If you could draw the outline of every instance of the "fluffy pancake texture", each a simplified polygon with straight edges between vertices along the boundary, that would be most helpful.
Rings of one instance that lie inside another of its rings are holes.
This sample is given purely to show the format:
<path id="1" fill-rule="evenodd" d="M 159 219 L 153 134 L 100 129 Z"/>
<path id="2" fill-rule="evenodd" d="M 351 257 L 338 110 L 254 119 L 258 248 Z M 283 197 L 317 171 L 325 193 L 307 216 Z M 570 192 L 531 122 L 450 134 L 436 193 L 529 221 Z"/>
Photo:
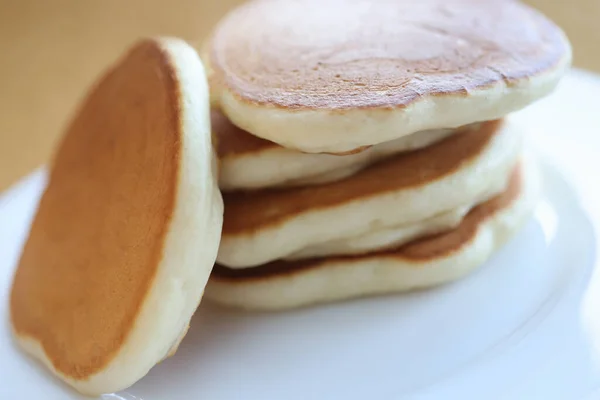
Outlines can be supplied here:
<path id="1" fill-rule="evenodd" d="M 473 204 L 475 200 L 502 190 L 520 154 L 522 139 L 520 129 L 508 121 L 494 121 L 481 124 L 479 129 L 471 129 L 453 135 L 435 144 L 419 150 L 398 155 L 369 167 L 346 179 L 324 185 L 296 188 L 224 193 L 225 214 L 221 244 L 218 257 L 219 263 L 232 268 L 246 268 L 266 263 L 298 252 L 306 248 L 331 241 L 357 237 L 371 232 L 419 222 L 455 208 Z"/>
<path id="2" fill-rule="evenodd" d="M 206 298 L 223 305 L 252 310 L 277 310 L 372 295 L 404 291 L 443 284 L 457 279 L 481 265 L 515 233 L 528 218 L 536 203 L 540 188 L 538 172 L 532 163 L 528 161 L 523 169 L 515 169 L 508 186 L 504 192 L 471 210 L 457 228 L 448 232 L 419 240 L 391 250 L 357 255 L 294 261 L 277 261 L 254 268 L 242 269 L 232 269 L 219 265 L 215 267 L 206 290 Z"/>
<path id="3" fill-rule="evenodd" d="M 207 59 L 211 67 L 211 82 L 221 107 L 234 124 L 255 135 L 288 147 L 311 153 L 344 153 L 424 130 L 456 127 L 479 121 L 496 119 L 522 108 L 552 91 L 572 60 L 570 44 L 561 30 L 541 14 L 517 1 L 465 0 L 427 0 L 417 1 L 385 0 L 374 3 L 370 0 L 253 0 L 232 11 L 216 28 L 207 47 Z"/>
<path id="4" fill-rule="evenodd" d="M 219 186 L 223 191 L 246 190 L 275 187 L 288 187 L 327 183 L 347 177 L 375 162 L 401 152 L 419 149 L 432 144 L 458 131 L 450 129 L 442 129 L 420 132 L 376 145 L 355 154 L 343 156 L 324 154 L 309 154 L 286 148 L 250 134 L 235 126 L 217 109 L 213 109 L 211 113 L 212 130 L 218 141 L 218 153 L 220 161 Z M 476 128 L 476 124 L 463 128 Z"/>
<path id="5" fill-rule="evenodd" d="M 42 197 L 15 274 L 10 297 L 11 325 L 18 343 L 64 381 L 83 393 L 93 395 L 120 390 L 129 386 L 147 373 L 149 369 L 176 349 L 200 300 L 216 257 L 222 224 L 223 202 L 217 185 L 216 162 L 211 140 L 208 89 L 203 67 L 195 51 L 181 40 L 166 39 L 147 39 L 132 47 L 97 83 L 88 94 L 62 140 L 50 170 L 47 187 Z"/>
<path id="6" fill-rule="evenodd" d="M 287 260 L 293 260 L 342 255 L 361 254 L 396 247 L 426 236 L 447 231 L 459 225 L 463 218 L 472 207 L 468 206 L 462 206 L 433 216 L 422 221 L 418 221 L 403 225 L 374 230 L 355 237 L 334 240 L 310 246 L 283 258 Z M 498 193 L 493 192 L 483 197 L 489 197 Z"/>

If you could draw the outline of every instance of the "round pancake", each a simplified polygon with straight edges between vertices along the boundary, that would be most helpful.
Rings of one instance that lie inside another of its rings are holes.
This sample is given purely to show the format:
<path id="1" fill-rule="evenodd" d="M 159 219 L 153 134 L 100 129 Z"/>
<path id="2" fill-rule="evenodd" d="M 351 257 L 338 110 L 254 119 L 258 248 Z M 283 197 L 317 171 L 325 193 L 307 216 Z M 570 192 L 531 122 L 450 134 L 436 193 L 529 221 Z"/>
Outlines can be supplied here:
<path id="1" fill-rule="evenodd" d="M 218 139 L 218 153 L 220 161 L 219 184 L 222 191 L 247 190 L 275 187 L 289 187 L 319 184 L 340 180 L 353 174 L 373 163 L 398 153 L 422 148 L 439 141 L 458 130 L 442 129 L 420 132 L 373 146 L 359 153 L 343 156 L 324 154 L 309 154 L 286 148 L 252 135 L 235 126 L 217 109 L 213 109 L 211 113 L 212 132 Z M 461 129 L 477 128 L 477 125 L 470 125 Z"/>
<path id="2" fill-rule="evenodd" d="M 568 40 L 560 29 L 538 12 L 516 1 L 440 0 L 403 1 L 397 0 L 253 0 L 239 7 L 222 20 L 213 33 L 207 50 L 212 72 L 211 81 L 222 109 L 234 124 L 253 134 L 290 148 L 312 153 L 343 153 L 424 130 L 457 127 L 475 122 L 500 118 L 527 105 L 551 92 L 570 64 L 571 52 Z"/>
<path id="3" fill-rule="evenodd" d="M 15 274 L 10 297 L 11 323 L 17 342 L 59 377 L 82 393 L 92 395 L 124 389 L 146 374 L 149 369 L 176 349 L 200 300 L 216 257 L 222 224 L 223 205 L 217 182 L 216 159 L 211 142 L 208 89 L 203 67 L 195 51 L 184 42 L 174 39 L 150 39 L 138 43 L 106 73 L 89 93 L 67 131 L 51 166 L 48 184 L 41 200 Z"/>
<path id="4" fill-rule="evenodd" d="M 481 124 L 480 128 L 453 135 L 426 148 L 398 155 L 369 167 L 346 179 L 324 185 L 287 189 L 269 189 L 251 192 L 224 193 L 225 213 L 222 238 L 218 256 L 218 263 L 234 268 L 245 268 L 263 264 L 288 256 L 308 247 L 334 240 L 357 237 L 372 231 L 418 222 L 454 208 L 473 204 L 484 195 L 502 191 L 519 156 L 522 142 L 521 132 L 510 122 L 495 121 Z"/>
<path id="5" fill-rule="evenodd" d="M 326 258 L 298 261 L 276 261 L 259 267 L 246 269 L 232 269 L 217 265 L 214 269 L 206 289 L 205 297 L 215 303 L 250 310 L 273 310 L 290 308 L 386 293 L 399 292 L 439 285 L 458 279 L 484 263 L 514 234 L 528 218 L 536 203 L 539 192 L 539 177 L 534 167 L 528 163 L 523 171 L 516 170 L 507 188 L 503 193 L 471 210 L 457 228 L 446 233 L 419 240 L 392 250 L 352 256 Z"/>

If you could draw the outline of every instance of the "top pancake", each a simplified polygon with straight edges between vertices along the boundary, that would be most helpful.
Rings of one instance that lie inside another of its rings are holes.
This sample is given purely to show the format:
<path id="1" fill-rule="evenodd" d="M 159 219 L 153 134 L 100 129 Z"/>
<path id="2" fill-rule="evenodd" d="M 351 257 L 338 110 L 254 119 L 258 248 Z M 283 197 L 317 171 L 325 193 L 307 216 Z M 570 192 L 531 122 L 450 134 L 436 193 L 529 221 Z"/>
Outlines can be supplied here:
<path id="1" fill-rule="evenodd" d="M 193 312 L 197 306 L 216 257 L 222 222 L 222 201 L 216 182 L 216 164 L 211 142 L 207 83 L 201 62 L 193 49 L 181 41 L 173 39 L 145 40 L 130 50 L 91 90 L 66 133 L 51 167 L 48 184 L 35 217 L 14 278 L 10 301 L 12 327 L 20 344 L 61 378 L 82 392 L 92 395 L 124 389 L 147 373 L 150 368 L 173 351 L 183 336 Z"/>
<path id="2" fill-rule="evenodd" d="M 213 83 L 225 114 L 237 125 L 253 134 L 301 151 L 343 153 L 425 129 L 450 128 L 478 121 L 496 119 L 523 107 L 552 91 L 570 61 L 570 46 L 561 30 L 539 13 L 515 1 L 465 0 L 425 0 L 417 2 L 386 0 L 374 3 L 369 0 L 254 0 L 233 11 L 217 26 L 208 49 Z"/>

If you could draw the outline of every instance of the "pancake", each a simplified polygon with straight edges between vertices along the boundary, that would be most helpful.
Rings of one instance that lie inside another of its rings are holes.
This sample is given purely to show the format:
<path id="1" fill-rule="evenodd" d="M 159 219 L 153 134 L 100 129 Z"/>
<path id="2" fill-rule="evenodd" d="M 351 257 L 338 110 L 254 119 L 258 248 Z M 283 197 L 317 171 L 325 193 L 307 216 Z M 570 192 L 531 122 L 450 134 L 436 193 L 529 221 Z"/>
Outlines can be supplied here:
<path id="1" fill-rule="evenodd" d="M 149 39 L 136 44 L 103 76 L 88 94 L 60 144 L 49 173 L 49 180 L 33 222 L 15 274 L 10 297 L 11 324 L 16 341 L 57 376 L 81 392 L 90 395 L 121 390 L 131 385 L 143 376 L 157 363 L 175 351 L 199 302 L 215 260 L 221 232 L 223 205 L 217 182 L 216 158 L 211 142 L 208 89 L 203 67 L 195 51 L 182 41 L 174 39 Z"/>
<path id="2" fill-rule="evenodd" d="M 361 254 L 398 247 L 420 238 L 445 232 L 455 228 L 461 223 L 465 215 L 474 207 L 499 194 L 501 191 L 494 185 L 490 190 L 472 201 L 470 205 L 461 206 L 438 214 L 423 220 L 397 226 L 382 228 L 376 227 L 372 230 L 357 236 L 315 244 L 283 258 L 287 260 L 297 260 L 320 257 Z"/>
<path id="3" fill-rule="evenodd" d="M 480 121 L 497 119 L 522 108 L 553 91 L 571 61 L 570 44 L 561 30 L 541 14 L 517 1 L 443 0 L 424 0 L 416 2 L 393 0 L 374 2 L 370 0 L 253 0 L 233 10 L 216 26 L 207 49 L 212 72 L 211 84 L 224 112 L 234 124 L 251 133 L 286 147 L 310 153 L 344 153 L 424 130 L 453 128 Z"/>
<path id="4" fill-rule="evenodd" d="M 376 145 L 356 154 L 342 156 L 304 153 L 283 147 L 245 132 L 234 125 L 218 109 L 212 109 L 211 118 L 213 134 L 218 138 L 218 153 L 220 161 L 219 186 L 223 191 L 246 190 L 274 187 L 288 187 L 320 184 L 343 179 L 378 161 L 398 153 L 422 148 L 439 141 L 458 130 L 443 129 L 421 132 Z M 471 125 L 461 129 L 469 129 L 478 125 Z"/>
<path id="5" fill-rule="evenodd" d="M 355 237 L 340 239 L 313 245 L 283 258 L 287 260 L 296 260 L 339 255 L 349 255 L 360 254 L 397 247 L 423 237 L 447 231 L 457 227 L 468 212 L 473 207 L 463 206 L 436 215 L 422 221 L 418 221 L 408 224 L 381 229 L 377 229 Z M 495 191 L 492 195 L 498 195 Z"/>
<path id="6" fill-rule="evenodd" d="M 528 218 L 536 203 L 539 192 L 539 177 L 535 168 L 528 163 L 523 171 L 516 170 L 507 188 L 503 193 L 471 210 L 459 226 L 450 232 L 422 239 L 392 250 L 353 256 L 322 258 L 299 261 L 277 261 L 254 268 L 244 269 L 231 269 L 220 265 L 216 265 L 206 288 L 205 298 L 223 305 L 250 310 L 277 310 L 380 294 L 406 291 L 440 285 L 458 279 L 486 262 L 522 225 Z"/>
<path id="7" fill-rule="evenodd" d="M 401 154 L 371 166 L 346 179 L 324 185 L 287 189 L 276 189 L 224 194 L 225 212 L 222 238 L 218 258 L 219 263 L 232 268 L 243 268 L 264 264 L 321 243 L 348 238 L 354 238 L 373 231 L 419 222 L 458 207 L 471 205 L 483 196 L 502 191 L 521 151 L 522 135 L 518 128 L 509 122 L 495 121 L 481 124 L 480 128 L 453 135 L 427 148 Z"/>

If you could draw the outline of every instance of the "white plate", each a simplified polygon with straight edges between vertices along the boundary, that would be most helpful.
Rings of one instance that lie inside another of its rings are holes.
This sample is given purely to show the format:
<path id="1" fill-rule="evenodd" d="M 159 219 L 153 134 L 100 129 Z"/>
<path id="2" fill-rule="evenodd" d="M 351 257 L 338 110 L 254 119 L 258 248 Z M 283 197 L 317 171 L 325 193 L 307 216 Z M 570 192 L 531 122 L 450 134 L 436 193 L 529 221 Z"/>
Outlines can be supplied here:
<path id="1" fill-rule="evenodd" d="M 202 305 L 177 355 L 159 365 L 128 391 L 104 396 L 105 400 L 254 399 L 266 400 L 311 399 L 593 399 L 600 398 L 600 364 L 596 364 L 600 323 L 600 271 L 597 254 L 600 243 L 600 108 L 596 105 L 600 94 L 600 78 L 574 70 L 556 94 L 515 116 L 532 130 L 529 140 L 542 157 L 545 186 L 544 198 L 529 224 L 485 266 L 462 281 L 441 288 L 404 295 L 381 297 L 277 314 L 246 314 L 226 311 Z M 18 185 L 0 200 L 0 399 L 81 399 L 13 346 L 7 323 L 7 301 L 12 272 L 45 178 L 40 171 Z"/>

